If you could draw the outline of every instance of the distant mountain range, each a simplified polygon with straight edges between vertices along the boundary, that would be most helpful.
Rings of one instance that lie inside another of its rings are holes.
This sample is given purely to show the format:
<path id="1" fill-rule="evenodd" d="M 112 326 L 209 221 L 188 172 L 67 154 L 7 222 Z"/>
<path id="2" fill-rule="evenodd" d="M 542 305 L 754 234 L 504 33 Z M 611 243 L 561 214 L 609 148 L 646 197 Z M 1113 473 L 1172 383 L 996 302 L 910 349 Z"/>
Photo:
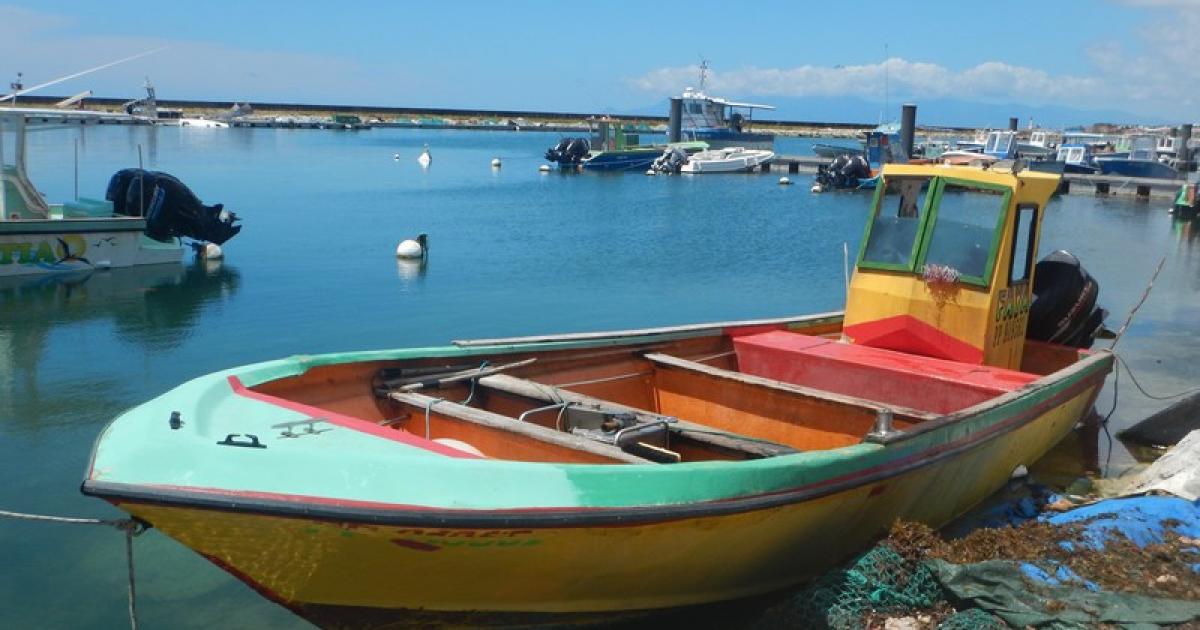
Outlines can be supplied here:
<path id="1" fill-rule="evenodd" d="M 1082 109 L 1052 105 L 1034 106 L 1015 104 L 982 103 L 951 99 L 909 100 L 917 104 L 917 125 L 986 128 L 1006 127 L 1011 116 L 1019 117 L 1019 126 L 1025 129 L 1031 119 L 1039 127 L 1062 128 L 1088 125 L 1099 122 L 1125 124 L 1164 125 L 1179 123 L 1154 116 L 1144 116 L 1114 109 Z M 886 113 L 882 103 L 847 97 L 774 98 L 755 96 L 751 100 L 777 106 L 775 111 L 754 111 L 755 118 L 774 120 L 877 124 L 881 118 L 885 121 L 899 121 L 901 101 L 892 101 Z M 620 114 L 665 116 L 669 108 L 669 99 L 664 99 L 660 103 L 632 109 L 614 109 L 609 113 Z"/>

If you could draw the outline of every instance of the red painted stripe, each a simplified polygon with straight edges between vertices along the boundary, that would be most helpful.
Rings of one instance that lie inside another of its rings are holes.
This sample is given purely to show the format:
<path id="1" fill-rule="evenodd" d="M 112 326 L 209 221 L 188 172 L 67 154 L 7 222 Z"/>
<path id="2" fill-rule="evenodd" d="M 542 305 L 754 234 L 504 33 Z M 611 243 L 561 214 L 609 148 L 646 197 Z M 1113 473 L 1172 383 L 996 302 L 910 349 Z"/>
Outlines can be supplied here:
<path id="1" fill-rule="evenodd" d="M 245 387 L 237 376 L 230 375 L 227 379 L 235 394 L 308 415 L 314 418 L 322 418 L 332 424 L 378 437 L 403 443 L 407 445 L 455 458 L 474 459 L 482 459 L 480 456 L 443 445 L 402 430 L 390 429 L 368 421 L 334 412 L 318 407 L 308 405 L 261 393 Z"/>
<path id="2" fill-rule="evenodd" d="M 984 358 L 982 350 L 910 315 L 897 315 L 872 321 L 855 324 L 844 328 L 846 334 L 855 340 L 856 344 L 967 363 L 980 364 Z"/>

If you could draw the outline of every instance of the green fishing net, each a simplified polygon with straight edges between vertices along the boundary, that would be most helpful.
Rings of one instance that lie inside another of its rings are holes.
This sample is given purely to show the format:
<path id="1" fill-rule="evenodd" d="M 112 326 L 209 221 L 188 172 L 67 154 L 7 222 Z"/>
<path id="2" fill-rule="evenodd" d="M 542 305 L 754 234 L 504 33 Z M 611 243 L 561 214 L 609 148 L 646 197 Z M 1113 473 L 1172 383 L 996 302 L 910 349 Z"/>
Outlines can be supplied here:
<path id="1" fill-rule="evenodd" d="M 997 617 L 979 608 L 974 608 L 957 612 L 944 619 L 938 626 L 938 630 L 1006 630 L 1009 626 Z"/>
<path id="2" fill-rule="evenodd" d="M 935 575 L 922 563 L 907 561 L 886 544 L 881 544 L 862 555 L 848 567 L 828 573 L 805 589 L 795 601 L 800 607 L 796 611 L 800 627 L 839 630 L 850 630 L 864 627 L 866 617 L 872 613 L 904 613 L 912 610 L 927 609 L 946 599 Z"/>

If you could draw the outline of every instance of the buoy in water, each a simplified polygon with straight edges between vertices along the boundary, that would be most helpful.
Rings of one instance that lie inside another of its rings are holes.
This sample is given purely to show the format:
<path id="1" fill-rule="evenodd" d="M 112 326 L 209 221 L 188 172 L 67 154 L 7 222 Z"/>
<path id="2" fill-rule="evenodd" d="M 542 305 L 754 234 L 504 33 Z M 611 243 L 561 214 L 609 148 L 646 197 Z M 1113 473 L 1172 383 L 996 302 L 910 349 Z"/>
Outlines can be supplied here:
<path id="1" fill-rule="evenodd" d="M 648 169 L 645 173 L 645 175 L 649 176 L 653 176 L 657 175 L 657 172 L 653 169 Z"/>
<path id="2" fill-rule="evenodd" d="M 210 242 L 206 243 L 192 242 L 190 244 L 194 251 L 197 259 L 218 260 L 223 258 L 223 251 L 219 245 Z"/>
<path id="3" fill-rule="evenodd" d="M 418 235 L 415 239 L 405 239 L 398 244 L 396 251 L 396 257 L 407 259 L 419 259 L 427 257 L 427 235 L 422 233 Z"/>
<path id="4" fill-rule="evenodd" d="M 422 153 L 417 159 L 418 163 L 423 167 L 428 167 L 431 163 L 432 160 L 428 145 L 429 144 L 424 144 L 424 149 Z"/>
<path id="5" fill-rule="evenodd" d="M 500 168 L 502 165 L 500 158 L 493 158 L 491 161 L 491 166 L 494 168 Z"/>
<path id="6" fill-rule="evenodd" d="M 818 183 L 814 183 L 811 189 L 811 192 L 815 193 L 819 193 L 823 192 L 823 187 Z"/>
<path id="7" fill-rule="evenodd" d="M 539 172 L 545 173 L 550 172 L 551 168 L 549 165 L 544 164 L 539 166 Z"/>
<path id="8" fill-rule="evenodd" d="M 791 180 L 787 177 L 786 176 L 780 178 L 778 183 L 785 186 L 790 185 L 792 184 Z"/>
<path id="9" fill-rule="evenodd" d="M 393 159 L 397 161 L 400 160 L 400 156 L 401 157 L 399 153 L 394 153 L 393 158 Z"/>

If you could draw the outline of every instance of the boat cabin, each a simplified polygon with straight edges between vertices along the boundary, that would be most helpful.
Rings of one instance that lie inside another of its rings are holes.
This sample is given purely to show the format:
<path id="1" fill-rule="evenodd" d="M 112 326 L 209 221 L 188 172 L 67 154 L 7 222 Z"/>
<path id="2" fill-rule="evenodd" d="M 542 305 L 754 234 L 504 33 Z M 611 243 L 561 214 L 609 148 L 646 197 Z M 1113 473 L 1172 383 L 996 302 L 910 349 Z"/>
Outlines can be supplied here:
<path id="1" fill-rule="evenodd" d="M 962 177 L 963 168 L 889 165 L 875 195 L 849 295 L 844 322 L 844 334 L 853 343 L 953 361 L 1020 369 L 1025 343 L 1025 331 L 1032 298 L 1032 280 L 1042 208 L 1058 184 L 1058 176 L 1027 171 L 1019 173 L 974 169 L 969 179 Z"/>
<path id="2" fill-rule="evenodd" d="M 1084 166 L 1090 165 L 1092 155 L 1088 145 L 1078 144 L 1064 144 L 1059 146 L 1057 154 L 1056 161 L 1068 164 Z"/>
<path id="3" fill-rule="evenodd" d="M 774 110 L 774 106 L 759 104 L 736 102 L 706 95 L 703 91 L 687 87 L 681 97 L 681 127 L 685 132 L 692 131 L 718 129 L 728 129 L 735 132 L 741 132 L 744 125 L 752 118 L 754 109 Z M 746 110 L 744 116 L 739 110 Z"/>
<path id="4" fill-rule="evenodd" d="M 989 156 L 999 159 L 1011 159 L 1015 157 L 1017 145 L 1016 138 L 1017 134 L 1013 131 L 993 131 L 988 133 L 983 149 L 983 153 Z"/>

